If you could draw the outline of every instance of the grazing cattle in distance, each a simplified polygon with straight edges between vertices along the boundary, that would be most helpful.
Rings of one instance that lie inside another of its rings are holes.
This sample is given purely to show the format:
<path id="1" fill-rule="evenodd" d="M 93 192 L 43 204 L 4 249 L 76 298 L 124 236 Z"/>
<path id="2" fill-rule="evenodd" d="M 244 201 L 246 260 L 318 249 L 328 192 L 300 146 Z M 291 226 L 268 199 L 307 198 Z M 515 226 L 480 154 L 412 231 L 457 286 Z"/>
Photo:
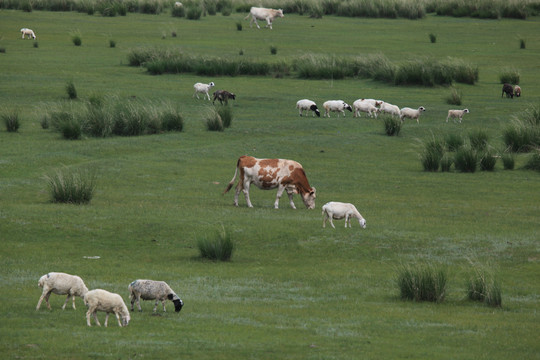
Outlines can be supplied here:
<path id="1" fill-rule="evenodd" d="M 255 7 L 251 7 L 250 12 L 245 18 L 246 21 L 251 15 L 250 28 L 254 22 L 259 30 L 261 28 L 256 20 L 266 20 L 267 24 L 266 27 L 272 28 L 272 24 L 273 20 L 277 17 L 284 17 L 282 9 L 275 9 Z"/>
<path id="2" fill-rule="evenodd" d="M 230 99 L 235 100 L 235 94 L 225 90 L 218 90 L 213 93 L 213 104 L 217 98 L 220 102 L 220 104 L 223 104 L 224 101 L 227 106 L 229 98 Z"/>
<path id="3" fill-rule="evenodd" d="M 503 85 L 502 92 L 502 96 L 500 97 L 503 97 L 506 92 L 506 97 L 509 98 L 509 97 L 513 99 L 514 95 L 513 88 L 511 84 L 506 83 L 504 84 Z"/>
<path id="4" fill-rule="evenodd" d="M 280 198 L 284 190 L 286 191 L 292 208 L 296 209 L 293 200 L 293 193 L 299 193 L 307 209 L 315 209 L 316 188 L 310 186 L 303 168 L 298 162 L 292 160 L 280 159 L 260 159 L 249 156 L 241 156 L 238 160 L 234 176 L 223 194 L 227 193 L 232 187 L 239 171 L 239 179 L 236 189 L 234 201 L 234 205 L 238 207 L 238 198 L 240 191 L 244 192 L 246 202 L 248 207 L 253 207 L 249 197 L 249 193 L 250 185 L 253 184 L 263 190 L 268 190 L 278 188 L 276 199 L 273 208 L 278 209 Z"/>
<path id="5" fill-rule="evenodd" d="M 22 33 L 22 39 L 25 39 L 25 35 L 27 35 L 29 40 L 32 37 L 35 41 L 36 37 L 36 36 L 33 30 L 27 28 L 23 28 L 19 31 Z"/>

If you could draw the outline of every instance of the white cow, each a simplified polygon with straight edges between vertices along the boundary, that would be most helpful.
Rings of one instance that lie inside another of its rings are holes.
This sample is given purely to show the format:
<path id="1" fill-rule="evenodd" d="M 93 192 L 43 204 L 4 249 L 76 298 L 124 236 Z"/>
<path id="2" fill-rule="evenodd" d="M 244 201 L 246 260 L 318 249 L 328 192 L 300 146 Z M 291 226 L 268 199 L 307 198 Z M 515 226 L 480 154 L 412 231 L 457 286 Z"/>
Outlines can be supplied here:
<path id="1" fill-rule="evenodd" d="M 284 17 L 282 9 L 275 9 L 255 7 L 251 7 L 250 12 L 245 18 L 246 21 L 251 15 L 250 28 L 254 22 L 259 30 L 261 28 L 256 20 L 266 20 L 267 24 L 266 27 L 272 28 L 272 24 L 273 20 L 277 17 Z"/>
<path id="2" fill-rule="evenodd" d="M 323 222 L 323 228 L 324 228 L 328 219 L 329 219 L 332 227 L 335 228 L 332 220 L 335 219 L 337 220 L 345 218 L 345 228 L 348 224 L 351 228 L 350 219 L 353 218 L 357 218 L 361 227 L 366 229 L 366 221 L 358 211 L 354 205 L 349 203 L 335 202 L 329 202 L 322 206 Z"/>
<path id="3" fill-rule="evenodd" d="M 29 40 L 32 37 L 35 41 L 36 37 L 36 36 L 33 30 L 27 28 L 23 28 L 19 31 L 22 33 L 22 39 L 24 39 L 26 34 L 28 37 Z"/>

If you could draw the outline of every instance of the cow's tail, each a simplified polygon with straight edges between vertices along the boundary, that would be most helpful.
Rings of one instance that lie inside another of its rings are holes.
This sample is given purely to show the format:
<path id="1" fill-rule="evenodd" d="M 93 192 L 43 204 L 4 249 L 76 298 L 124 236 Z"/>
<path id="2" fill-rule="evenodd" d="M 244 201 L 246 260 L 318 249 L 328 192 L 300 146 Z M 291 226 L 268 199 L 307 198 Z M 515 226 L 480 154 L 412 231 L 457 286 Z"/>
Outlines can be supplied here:
<path id="1" fill-rule="evenodd" d="M 229 191 L 232 187 L 234 184 L 238 171 L 238 164 L 237 166 L 234 175 L 232 179 L 228 185 L 227 187 L 222 194 L 223 195 Z"/>

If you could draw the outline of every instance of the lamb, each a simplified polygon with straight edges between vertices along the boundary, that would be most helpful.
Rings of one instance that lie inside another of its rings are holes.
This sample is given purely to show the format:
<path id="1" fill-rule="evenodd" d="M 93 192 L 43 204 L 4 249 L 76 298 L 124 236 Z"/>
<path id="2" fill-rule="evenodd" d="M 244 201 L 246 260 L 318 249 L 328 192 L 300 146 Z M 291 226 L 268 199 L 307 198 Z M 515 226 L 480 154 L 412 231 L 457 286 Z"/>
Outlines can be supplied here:
<path id="1" fill-rule="evenodd" d="M 413 109 L 406 107 L 402 108 L 400 111 L 400 118 L 402 122 L 403 122 L 405 118 L 416 119 L 417 123 L 419 123 L 419 117 L 421 113 L 425 111 L 425 107 L 421 106 L 417 109 Z"/>
<path id="2" fill-rule="evenodd" d="M 503 97 L 506 92 L 506 97 L 509 98 L 509 97 L 513 99 L 514 95 L 513 88 L 511 84 L 506 83 L 504 84 L 503 85 L 502 92 L 502 96 L 500 97 Z"/>
<path id="3" fill-rule="evenodd" d="M 467 109 L 462 109 L 464 110 L 450 110 L 448 111 L 448 115 L 446 121 L 447 123 L 449 118 L 453 118 L 454 123 L 456 118 L 458 118 L 460 124 L 462 121 L 463 114 L 471 112 Z"/>
<path id="4" fill-rule="evenodd" d="M 299 100 L 296 104 L 296 108 L 299 109 L 299 115 L 303 117 L 303 111 L 306 110 L 306 117 L 310 109 L 313 113 L 313 116 L 317 115 L 317 117 L 320 117 L 320 112 L 318 108 L 317 107 L 316 103 L 308 99 L 301 99 L 303 100 Z"/>
<path id="5" fill-rule="evenodd" d="M 31 36 L 35 41 L 36 37 L 36 36 L 33 30 L 27 28 L 23 28 L 19 31 L 22 33 L 22 39 L 25 39 L 25 35 L 29 36 L 28 37 L 29 40 Z"/>
<path id="6" fill-rule="evenodd" d="M 382 102 L 382 103 L 380 106 L 380 112 L 387 113 L 393 116 L 395 115 L 396 116 L 400 117 L 401 115 L 401 113 L 399 107 L 395 105 L 386 102 Z"/>
<path id="7" fill-rule="evenodd" d="M 520 97 L 521 95 L 521 89 L 519 85 L 515 85 L 514 89 L 514 93 L 516 97 Z"/>
<path id="8" fill-rule="evenodd" d="M 376 106 L 381 104 L 382 102 L 371 99 L 358 99 L 353 103 L 354 113 L 354 117 L 360 117 L 360 112 L 365 112 L 371 117 L 377 117 L 379 110 Z"/>
<path id="9" fill-rule="evenodd" d="M 361 227 L 366 229 L 366 221 L 358 211 L 354 205 L 349 203 L 337 202 L 329 202 L 322 206 L 323 222 L 323 228 L 325 228 L 327 219 L 329 219 L 332 227 L 335 228 L 332 220 L 335 219 L 337 220 L 345 218 L 345 228 L 347 227 L 347 223 L 351 228 L 350 219 L 353 218 L 357 218 Z"/>
<path id="10" fill-rule="evenodd" d="M 204 94 L 203 98 L 204 100 L 207 96 L 210 101 L 209 90 L 216 85 L 212 82 L 208 83 L 210 84 L 196 83 L 194 85 L 195 92 L 193 96 L 193 97 L 197 97 L 198 100 L 199 98 L 198 94 L 200 93 Z"/>
<path id="11" fill-rule="evenodd" d="M 156 312 L 158 301 L 162 301 L 163 311 L 166 312 L 165 303 L 167 299 L 173 301 L 175 308 L 175 312 L 180 312 L 183 306 L 183 302 L 175 293 L 166 282 L 162 281 L 146 280 L 142 280 L 138 279 L 129 284 L 128 288 L 130 292 L 131 304 L 131 311 L 134 311 L 134 303 L 136 300 L 139 311 L 142 311 L 140 304 L 140 299 L 147 300 L 156 300 L 153 312 Z"/>
<path id="12" fill-rule="evenodd" d="M 76 309 L 75 302 L 75 297 L 78 296 L 84 299 L 84 295 L 88 292 L 88 289 L 81 278 L 79 276 L 58 272 L 51 272 L 44 275 L 38 280 L 38 286 L 44 289 L 36 307 L 38 311 L 44 298 L 48 308 L 51 311 L 51 307 L 49 303 L 49 297 L 51 293 L 59 295 L 67 295 L 66 301 L 62 307 L 62 310 L 64 310 L 70 297 L 72 297 L 73 302 L 72 303 L 73 309 Z"/>
<path id="13" fill-rule="evenodd" d="M 93 315 L 95 321 L 98 326 L 101 326 L 97 316 L 97 311 L 101 311 L 106 312 L 106 316 L 104 325 L 107 327 L 109 314 L 113 312 L 116 316 L 120 327 L 127 326 L 130 320 L 130 314 L 122 298 L 119 294 L 113 293 L 100 289 L 96 289 L 94 290 L 88 291 L 84 297 L 85 304 L 88 308 L 86 315 L 87 321 L 87 325 L 91 326 L 90 316 Z M 121 316 L 122 322 L 120 319 Z"/>
<path id="14" fill-rule="evenodd" d="M 218 90 L 213 93 L 213 104 L 217 98 L 220 102 L 220 104 L 223 104 L 223 100 L 227 106 L 228 103 L 229 98 L 230 99 L 235 100 L 235 94 L 225 90 Z"/>
<path id="15" fill-rule="evenodd" d="M 352 107 L 343 101 L 341 100 L 330 100 L 323 103 L 323 107 L 325 108 L 325 112 L 324 116 L 326 116 L 330 117 L 329 113 L 331 112 L 329 111 L 338 112 L 338 116 L 339 118 L 339 113 L 342 113 L 345 118 L 345 114 L 344 109 L 348 110 L 352 113 Z"/>

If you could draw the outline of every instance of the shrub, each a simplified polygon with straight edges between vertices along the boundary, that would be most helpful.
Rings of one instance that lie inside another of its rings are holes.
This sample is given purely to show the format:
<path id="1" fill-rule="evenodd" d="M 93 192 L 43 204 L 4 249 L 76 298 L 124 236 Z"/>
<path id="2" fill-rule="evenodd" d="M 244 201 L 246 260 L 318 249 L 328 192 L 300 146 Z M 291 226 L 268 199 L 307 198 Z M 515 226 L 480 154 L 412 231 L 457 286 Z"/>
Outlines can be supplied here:
<path id="1" fill-rule="evenodd" d="M 228 261 L 231 259 L 233 252 L 235 248 L 234 244 L 231 238 L 231 234 L 222 227 L 222 230 L 216 234 L 215 238 L 211 239 L 206 238 L 204 239 L 199 239 L 197 242 L 197 246 L 200 252 L 201 257 L 206 259 L 213 260 Z"/>
<path id="2" fill-rule="evenodd" d="M 431 34 L 430 32 L 429 37 L 431 43 L 436 43 L 437 39 L 436 35 L 432 33 Z"/>
<path id="3" fill-rule="evenodd" d="M 184 6 L 182 6 L 178 7 L 173 5 L 172 12 L 171 10 L 171 15 L 174 17 L 185 17 L 185 10 Z"/>
<path id="4" fill-rule="evenodd" d="M 187 6 L 186 18 L 190 20 L 199 20 L 202 15 L 203 11 L 203 10 L 202 6 L 195 4 L 191 4 Z"/>
<path id="5" fill-rule="evenodd" d="M 515 166 L 515 159 L 513 154 L 509 151 L 506 151 L 502 153 L 501 157 L 502 163 L 503 161 L 503 166 L 505 170 L 513 170 Z"/>
<path id="6" fill-rule="evenodd" d="M 270 52 L 272 55 L 276 55 L 277 53 L 277 47 L 272 45 L 271 47 L 270 45 Z"/>
<path id="7" fill-rule="evenodd" d="M 7 132 L 17 132 L 20 126 L 19 116 L 17 112 L 13 110 L 13 112 L 5 114 L 2 115 L 2 118 L 6 127 Z"/>
<path id="8" fill-rule="evenodd" d="M 432 137 L 433 138 L 423 143 L 424 148 L 420 155 L 421 161 L 424 171 L 429 171 L 434 172 L 438 171 L 439 166 L 444 153 L 444 143 L 442 140 Z"/>
<path id="9" fill-rule="evenodd" d="M 502 307 L 502 302 L 501 289 L 499 284 L 493 277 L 482 270 L 476 270 L 475 274 L 470 277 L 467 283 L 467 297 L 469 300 L 483 302 L 489 306 L 498 307 Z"/>
<path id="10" fill-rule="evenodd" d="M 46 114 L 42 116 L 40 120 L 40 124 L 43 130 L 44 129 L 48 129 L 50 125 L 50 119 L 48 115 Z"/>
<path id="11" fill-rule="evenodd" d="M 233 118 L 233 114 L 232 107 L 227 105 L 223 106 L 219 106 L 217 109 L 217 112 L 219 115 L 222 121 L 224 129 L 225 128 L 229 128 L 231 125 Z"/>
<path id="12" fill-rule="evenodd" d="M 443 302 L 446 295 L 446 289 L 447 275 L 445 270 L 426 264 L 420 265 L 404 265 L 398 270 L 397 283 L 400 293 L 400 298 L 404 300 L 439 302 Z"/>
<path id="13" fill-rule="evenodd" d="M 95 105 L 89 104 L 83 116 L 82 120 L 82 128 L 83 132 L 91 136 L 96 137 L 109 137 L 112 133 L 113 120 L 110 112 L 99 105 Z"/>
<path id="14" fill-rule="evenodd" d="M 224 125 L 221 117 L 218 112 L 214 109 L 208 111 L 208 113 L 206 117 L 206 127 L 208 131 L 224 131 Z"/>
<path id="15" fill-rule="evenodd" d="M 540 149 L 537 148 L 532 154 L 527 161 L 528 162 L 524 165 L 525 169 L 538 171 L 540 172 Z"/>
<path id="16" fill-rule="evenodd" d="M 66 169 L 63 171 L 57 171 L 54 174 L 45 176 L 45 179 L 49 187 L 51 202 L 59 203 L 86 204 L 90 202 L 94 193 L 96 185 L 96 178 L 95 173 L 87 171 L 74 171 Z"/>
<path id="17" fill-rule="evenodd" d="M 446 152 L 445 152 L 442 157 L 440 161 L 441 169 L 442 172 L 449 172 L 454 161 L 452 157 Z"/>
<path id="18" fill-rule="evenodd" d="M 398 136 L 401 130 L 402 124 L 401 120 L 393 117 L 391 116 L 384 116 L 383 118 L 383 122 L 384 128 L 386 135 L 391 136 Z"/>
<path id="19" fill-rule="evenodd" d="M 457 151 L 464 143 L 464 139 L 459 135 L 450 133 L 450 134 L 445 135 L 444 140 L 446 147 L 449 151 Z"/>
<path id="20" fill-rule="evenodd" d="M 526 43 L 524 39 L 520 39 L 520 49 L 525 49 L 526 47 Z"/>
<path id="21" fill-rule="evenodd" d="M 527 152 L 535 148 L 540 146 L 540 107 L 532 107 L 519 116 L 522 118 L 514 118 L 511 124 L 503 130 L 503 139 L 506 145 L 511 151 L 518 152 Z"/>
<path id="22" fill-rule="evenodd" d="M 66 83 L 65 89 L 67 93 L 69 99 L 77 99 L 77 91 L 74 84 L 72 80 L 71 80 Z"/>
<path id="23" fill-rule="evenodd" d="M 179 132 L 183 131 L 184 121 L 182 115 L 178 111 L 172 110 L 165 110 L 161 115 L 162 129 L 165 131 L 175 131 Z"/>
<path id="24" fill-rule="evenodd" d="M 496 157 L 492 152 L 491 150 L 487 149 L 482 155 L 480 158 L 480 170 L 485 171 L 492 171 L 494 170 L 497 158 Z"/>
<path id="25" fill-rule="evenodd" d="M 488 136 L 486 132 L 481 130 L 477 130 L 469 134 L 469 137 L 470 143 L 473 149 L 479 151 L 485 150 L 487 146 L 488 142 Z"/>
<path id="26" fill-rule="evenodd" d="M 81 46 L 82 44 L 82 40 L 80 36 L 81 35 L 73 35 L 72 37 L 72 41 L 75 46 Z"/>
<path id="27" fill-rule="evenodd" d="M 40 47 L 39 46 L 39 45 L 37 41 L 34 41 L 33 43 L 33 47 L 36 48 Z"/>
<path id="28" fill-rule="evenodd" d="M 516 85 L 519 84 L 520 80 L 520 75 L 518 70 L 514 69 L 506 69 L 500 74 L 499 75 L 499 79 L 501 84 L 507 83 Z"/>
<path id="29" fill-rule="evenodd" d="M 109 47 L 111 48 L 115 48 L 116 46 L 116 41 L 112 39 L 109 39 Z"/>
<path id="30" fill-rule="evenodd" d="M 242 31 L 243 27 L 242 23 L 240 22 L 236 22 L 236 25 L 237 31 Z"/>
<path id="31" fill-rule="evenodd" d="M 461 105 L 462 103 L 462 92 L 454 87 L 452 87 L 449 95 L 446 99 L 446 103 L 452 105 Z"/>
<path id="32" fill-rule="evenodd" d="M 474 173 L 477 168 L 478 159 L 477 152 L 469 145 L 465 145 L 457 150 L 454 159 L 454 164 L 457 171 L 463 172 L 467 172 Z"/>

